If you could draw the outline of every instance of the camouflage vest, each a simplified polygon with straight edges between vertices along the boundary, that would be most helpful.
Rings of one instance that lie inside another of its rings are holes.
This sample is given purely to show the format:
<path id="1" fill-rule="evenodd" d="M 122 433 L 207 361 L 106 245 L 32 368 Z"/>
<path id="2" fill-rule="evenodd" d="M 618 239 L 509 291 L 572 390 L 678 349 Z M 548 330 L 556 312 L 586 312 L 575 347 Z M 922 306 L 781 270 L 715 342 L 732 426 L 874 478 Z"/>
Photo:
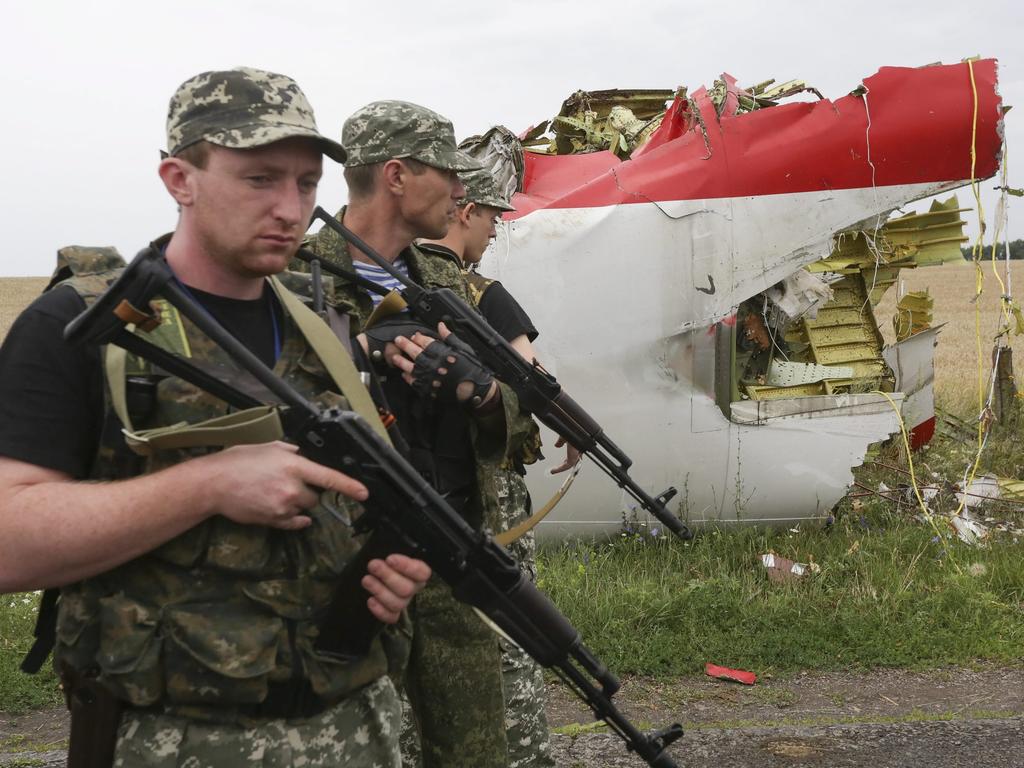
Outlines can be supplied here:
<path id="1" fill-rule="evenodd" d="M 317 634 L 314 618 L 326 605 L 344 566 L 360 547 L 346 526 L 319 505 L 309 512 L 315 523 L 302 531 L 287 532 L 260 526 L 237 524 L 222 516 L 214 516 L 154 550 L 101 575 L 61 588 L 55 660 L 97 677 L 121 699 L 135 706 L 158 705 L 187 717 L 244 720 L 243 714 L 265 699 L 270 683 L 304 682 L 326 702 L 332 702 L 388 672 L 390 662 L 401 666 L 401 630 L 384 633 L 367 656 L 347 663 L 323 657 L 313 647 Z M 227 413 L 225 403 L 175 377 L 155 377 L 147 364 L 129 357 L 127 375 L 152 378 L 154 398 L 135 426 L 144 429 L 184 422 L 193 423 Z M 282 351 L 274 371 L 306 396 L 324 402 L 344 402 L 317 356 L 313 354 L 292 319 L 287 316 L 282 335 Z M 245 375 L 193 325 L 163 301 L 161 327 L 147 340 L 188 356 L 205 367 L 215 365 L 229 377 Z M 117 277 L 124 263 L 113 249 L 67 248 L 60 255 L 74 276 L 64 281 L 90 303 Z M 105 429 L 91 473 L 95 480 L 124 478 L 124 441 L 117 429 Z M 137 460 L 138 473 L 151 472 L 205 453 L 211 449 L 166 450 Z M 330 502 L 353 517 L 360 508 L 334 497 Z M 105 384 L 105 420 L 113 420 L 109 380 Z"/>
<path id="2" fill-rule="evenodd" d="M 467 271 L 464 274 L 469 288 L 470 294 L 474 302 L 474 306 L 479 307 L 485 293 L 492 286 L 495 281 L 485 277 L 474 271 Z"/>

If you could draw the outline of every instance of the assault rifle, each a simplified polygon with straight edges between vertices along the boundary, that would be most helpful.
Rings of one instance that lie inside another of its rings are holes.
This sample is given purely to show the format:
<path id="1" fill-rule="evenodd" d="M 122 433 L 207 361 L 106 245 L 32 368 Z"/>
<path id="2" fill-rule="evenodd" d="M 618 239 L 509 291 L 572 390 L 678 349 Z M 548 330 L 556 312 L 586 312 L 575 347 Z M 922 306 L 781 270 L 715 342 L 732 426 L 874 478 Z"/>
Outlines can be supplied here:
<path id="1" fill-rule="evenodd" d="M 358 556 L 346 566 L 330 607 L 320 616 L 318 650 L 342 659 L 364 654 L 381 624 L 370 614 L 360 582 L 369 560 L 399 551 L 422 559 L 450 586 L 456 598 L 477 608 L 543 666 L 553 670 L 618 736 L 650 766 L 673 768 L 677 766 L 665 748 L 683 734 L 679 724 L 646 735 L 619 711 L 612 700 L 620 682 L 582 643 L 577 631 L 544 594 L 525 578 L 515 560 L 484 532 L 474 530 L 406 461 L 357 414 L 336 407 L 320 408 L 295 391 L 218 324 L 175 279 L 163 256 L 153 247 L 141 251 L 114 284 L 64 330 L 70 343 L 114 343 L 241 409 L 265 404 L 187 361 L 156 346 L 124 327 L 128 321 L 143 329 L 155 321 L 148 302 L 158 295 L 167 300 L 269 391 L 269 399 L 279 401 L 283 432 L 307 458 L 360 479 L 370 490 L 364 513 L 352 524 L 354 534 L 369 535 Z"/>
<path id="2" fill-rule="evenodd" d="M 652 498 L 627 473 L 633 461 L 605 434 L 598 422 L 566 393 L 555 378 L 536 361 L 528 362 L 476 311 L 471 308 L 449 288 L 427 289 L 417 284 L 378 254 L 375 250 L 318 205 L 312 217 L 320 220 L 398 280 L 403 287 L 399 292 L 414 317 L 433 331 L 441 321 L 460 339 L 471 347 L 484 365 L 500 380 L 514 390 L 522 407 L 588 457 L 643 508 L 679 537 L 685 539 L 692 538 L 689 529 L 665 506 L 678 492 L 672 486 Z M 296 257 L 318 268 L 349 280 L 364 284 L 357 276 L 300 249 Z M 387 291 L 374 286 L 371 290 Z"/>

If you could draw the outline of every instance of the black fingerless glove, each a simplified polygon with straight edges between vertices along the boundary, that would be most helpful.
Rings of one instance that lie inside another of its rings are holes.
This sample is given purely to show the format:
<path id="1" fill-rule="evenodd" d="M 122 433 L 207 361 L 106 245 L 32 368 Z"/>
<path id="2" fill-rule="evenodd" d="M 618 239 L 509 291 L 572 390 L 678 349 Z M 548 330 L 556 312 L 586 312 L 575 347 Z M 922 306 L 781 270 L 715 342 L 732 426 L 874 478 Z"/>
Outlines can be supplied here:
<path id="1" fill-rule="evenodd" d="M 409 318 L 408 314 L 403 314 L 386 319 L 363 332 L 367 338 L 368 353 L 370 360 L 380 374 L 387 375 L 390 364 L 384 357 L 386 345 L 400 335 L 411 339 L 417 332 L 434 339 L 438 338 L 437 332 Z"/>
<path id="2" fill-rule="evenodd" d="M 488 395 L 494 380 L 493 376 L 478 360 L 469 346 L 454 336 L 449 336 L 445 341 L 437 340 L 427 346 L 414 361 L 412 388 L 422 396 L 439 399 L 444 402 L 459 403 L 471 408 L 479 407 Z M 469 381 L 473 386 L 472 394 L 464 401 L 458 401 L 457 390 L 460 383 Z"/>

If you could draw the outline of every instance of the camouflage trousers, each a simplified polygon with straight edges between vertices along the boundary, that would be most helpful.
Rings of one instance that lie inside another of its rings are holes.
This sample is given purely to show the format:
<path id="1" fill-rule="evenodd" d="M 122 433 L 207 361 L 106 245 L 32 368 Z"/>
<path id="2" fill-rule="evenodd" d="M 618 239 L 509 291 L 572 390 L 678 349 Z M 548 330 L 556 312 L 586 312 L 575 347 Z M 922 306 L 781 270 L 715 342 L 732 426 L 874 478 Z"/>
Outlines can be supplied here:
<path id="1" fill-rule="evenodd" d="M 414 599 L 409 611 L 413 626 L 412 650 L 405 678 L 405 688 L 410 706 L 403 728 L 402 741 L 403 765 L 427 768 L 507 768 L 507 758 L 500 654 L 496 636 L 469 607 L 456 601 L 447 586 L 435 579 Z"/>
<path id="2" fill-rule="evenodd" d="M 506 736 L 508 751 L 508 768 L 554 768 L 555 764 L 550 752 L 548 725 L 544 709 L 544 685 L 542 669 L 534 660 L 513 643 L 499 637 L 501 652 Z M 401 744 L 402 762 L 404 768 L 419 768 L 423 765 L 413 712 L 407 697 L 402 693 L 403 725 Z"/>
<path id="3" fill-rule="evenodd" d="M 549 730 L 545 710 L 544 680 L 541 667 L 515 644 L 501 638 L 503 687 L 505 695 L 507 737 L 509 753 L 509 768 L 552 768 L 555 764 L 550 752 Z M 493 482 L 495 519 L 491 524 L 495 531 L 504 531 L 528 518 L 532 513 L 532 503 L 523 477 L 510 468 L 496 475 Z M 536 581 L 536 547 L 534 533 L 530 531 L 507 546 L 530 581 Z"/>
<path id="4" fill-rule="evenodd" d="M 123 715 L 119 728 L 114 763 L 115 768 L 279 768 L 342 766 L 349 768 L 398 768 L 400 761 L 398 741 L 401 712 L 398 696 L 389 678 L 384 677 L 345 698 L 342 702 L 312 718 L 301 720 L 273 719 L 252 727 L 202 723 L 164 714 L 129 710 Z"/>

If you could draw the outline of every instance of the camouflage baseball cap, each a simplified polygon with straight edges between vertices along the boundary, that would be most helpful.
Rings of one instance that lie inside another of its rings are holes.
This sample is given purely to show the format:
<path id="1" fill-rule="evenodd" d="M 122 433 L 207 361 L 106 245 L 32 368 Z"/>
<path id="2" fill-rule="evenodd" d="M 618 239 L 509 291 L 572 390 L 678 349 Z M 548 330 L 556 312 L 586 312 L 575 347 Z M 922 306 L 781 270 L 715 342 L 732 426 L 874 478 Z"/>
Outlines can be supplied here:
<path id="1" fill-rule="evenodd" d="M 346 166 L 368 165 L 392 159 L 413 158 L 433 167 L 446 170 L 465 171 L 479 169 L 482 165 L 457 148 L 452 123 L 439 114 L 419 105 L 401 101 L 386 100 L 373 102 L 359 109 L 345 121 L 342 131 L 341 143 L 348 155 Z"/>
<path id="2" fill-rule="evenodd" d="M 486 168 L 458 174 L 466 191 L 464 197 L 460 200 L 460 204 L 474 203 L 478 205 L 490 207 L 502 211 L 515 211 L 514 207 L 504 200 L 496 188 L 492 174 Z"/>
<path id="3" fill-rule="evenodd" d="M 316 139 L 327 156 L 339 162 L 345 162 L 346 153 L 340 144 L 321 135 L 318 131 L 312 109 L 297 83 L 287 76 L 250 68 L 240 68 L 232 70 L 205 72 L 191 78 L 180 85 L 170 101 L 167 122 L 168 153 L 174 155 L 189 146 L 203 140 L 222 147 L 245 149 L 263 146 L 286 138 L 305 137 Z"/>

